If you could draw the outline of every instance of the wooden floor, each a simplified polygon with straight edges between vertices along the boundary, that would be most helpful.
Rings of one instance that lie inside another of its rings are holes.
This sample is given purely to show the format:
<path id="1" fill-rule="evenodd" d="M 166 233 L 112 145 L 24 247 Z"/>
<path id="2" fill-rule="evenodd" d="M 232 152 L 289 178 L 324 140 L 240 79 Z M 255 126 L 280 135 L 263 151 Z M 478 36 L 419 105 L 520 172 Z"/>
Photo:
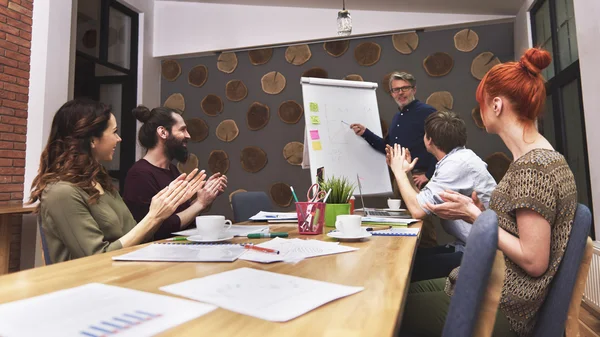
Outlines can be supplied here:
<path id="1" fill-rule="evenodd" d="M 600 337 L 600 313 L 595 312 L 594 310 L 590 308 L 584 303 L 582 303 L 579 319 L 580 323 L 580 337 Z"/>

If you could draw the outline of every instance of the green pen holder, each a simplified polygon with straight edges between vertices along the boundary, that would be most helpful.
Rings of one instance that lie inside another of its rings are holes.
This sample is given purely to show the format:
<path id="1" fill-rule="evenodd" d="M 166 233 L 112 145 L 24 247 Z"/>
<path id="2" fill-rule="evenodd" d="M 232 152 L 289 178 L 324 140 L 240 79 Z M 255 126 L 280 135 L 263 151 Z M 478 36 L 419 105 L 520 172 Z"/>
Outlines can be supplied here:
<path id="1" fill-rule="evenodd" d="M 335 227 L 336 217 L 339 215 L 346 215 L 350 214 L 350 203 L 342 204 L 331 204 L 327 203 L 325 207 L 325 227 Z"/>

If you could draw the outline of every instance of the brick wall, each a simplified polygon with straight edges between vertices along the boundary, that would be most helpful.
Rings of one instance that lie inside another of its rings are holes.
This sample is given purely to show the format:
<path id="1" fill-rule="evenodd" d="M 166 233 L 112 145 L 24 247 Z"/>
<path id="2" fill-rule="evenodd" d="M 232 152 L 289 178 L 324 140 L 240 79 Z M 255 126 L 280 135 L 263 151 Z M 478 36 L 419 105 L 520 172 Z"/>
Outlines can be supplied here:
<path id="1" fill-rule="evenodd" d="M 0 204 L 21 202 L 23 198 L 27 119 L 27 108 L 29 88 L 29 78 L 31 47 L 32 20 L 33 0 L 0 0 Z M 21 217 L 14 216 L 11 232 L 10 272 L 19 270 L 20 261 Z"/>

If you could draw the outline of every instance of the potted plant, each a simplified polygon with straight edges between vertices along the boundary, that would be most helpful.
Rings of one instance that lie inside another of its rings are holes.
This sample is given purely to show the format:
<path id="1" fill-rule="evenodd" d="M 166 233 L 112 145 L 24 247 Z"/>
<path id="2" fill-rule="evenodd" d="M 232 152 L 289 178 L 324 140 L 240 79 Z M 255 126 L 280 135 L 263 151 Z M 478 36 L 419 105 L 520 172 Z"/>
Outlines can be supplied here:
<path id="1" fill-rule="evenodd" d="M 350 214 L 350 205 L 349 201 L 354 191 L 354 185 L 344 177 L 338 178 L 333 176 L 320 183 L 320 189 L 323 191 L 331 191 L 326 201 L 325 214 L 325 225 L 328 227 L 335 227 L 335 223 L 337 215 Z"/>

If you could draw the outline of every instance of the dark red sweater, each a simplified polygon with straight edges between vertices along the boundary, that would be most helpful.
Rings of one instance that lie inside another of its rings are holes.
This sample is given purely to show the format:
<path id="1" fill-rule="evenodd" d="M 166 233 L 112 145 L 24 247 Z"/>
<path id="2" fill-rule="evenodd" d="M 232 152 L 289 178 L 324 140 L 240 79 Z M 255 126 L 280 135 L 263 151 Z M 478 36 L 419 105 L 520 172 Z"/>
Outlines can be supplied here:
<path id="1" fill-rule="evenodd" d="M 148 213 L 152 197 L 178 177 L 180 173 L 174 164 L 170 164 L 168 169 L 164 169 L 154 166 L 144 159 L 141 159 L 134 164 L 128 172 L 126 177 L 123 198 L 130 211 L 137 222 L 141 221 Z M 173 215 L 166 219 L 154 235 L 154 240 L 161 240 L 172 236 L 171 233 L 181 230 L 181 223 L 180 218 L 175 214 L 187 209 L 190 205 L 190 201 L 188 200 L 177 208 Z"/>

